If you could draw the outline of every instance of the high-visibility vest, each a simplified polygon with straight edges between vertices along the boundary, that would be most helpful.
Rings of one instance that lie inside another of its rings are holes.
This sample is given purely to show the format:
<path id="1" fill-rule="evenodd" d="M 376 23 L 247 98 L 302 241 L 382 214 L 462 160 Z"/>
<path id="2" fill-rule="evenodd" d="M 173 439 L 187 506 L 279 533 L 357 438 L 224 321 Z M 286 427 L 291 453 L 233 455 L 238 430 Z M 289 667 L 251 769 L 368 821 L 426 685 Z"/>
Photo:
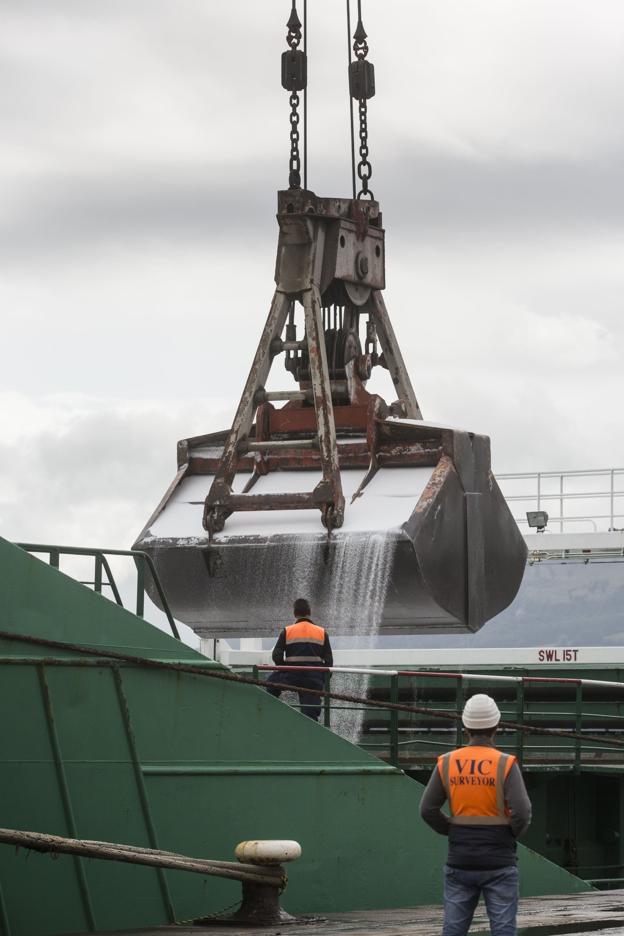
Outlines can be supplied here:
<path id="1" fill-rule="evenodd" d="M 454 824 L 479 825 L 507 825 L 510 821 L 510 811 L 505 807 L 504 788 L 505 781 L 516 759 L 513 755 L 505 754 L 493 747 L 469 745 L 438 757 L 438 771 L 449 802 L 450 817 L 449 821 Z"/>
<path id="2" fill-rule="evenodd" d="M 286 641 L 285 652 L 285 659 L 287 663 L 318 665 L 322 662 L 322 652 L 325 641 L 325 629 L 304 618 L 285 628 Z"/>

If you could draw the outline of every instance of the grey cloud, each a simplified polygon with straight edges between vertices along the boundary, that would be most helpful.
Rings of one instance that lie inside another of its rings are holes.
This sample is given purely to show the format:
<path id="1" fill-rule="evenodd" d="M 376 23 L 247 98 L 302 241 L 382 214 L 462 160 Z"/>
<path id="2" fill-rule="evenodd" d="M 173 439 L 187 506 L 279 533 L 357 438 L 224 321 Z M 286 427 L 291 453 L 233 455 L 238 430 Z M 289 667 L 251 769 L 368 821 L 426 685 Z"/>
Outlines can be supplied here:
<path id="1" fill-rule="evenodd" d="M 378 168 L 376 186 L 384 195 L 386 216 L 401 229 L 435 234 L 442 231 L 462 237 L 471 232 L 497 237 L 501 232 L 528 234 L 532 231 L 566 232 L 573 228 L 588 233 L 589 229 L 624 225 L 624 193 L 622 159 L 600 163 L 552 161 L 539 163 L 500 158 L 494 162 L 453 158 L 444 153 L 424 155 L 420 147 L 388 160 Z"/>
<path id="2" fill-rule="evenodd" d="M 118 244 L 129 243 L 138 238 L 174 243 L 182 239 L 193 241 L 221 242 L 225 235 L 245 240 L 247 230 L 257 231 L 275 212 L 275 193 L 249 179 L 231 178 L 226 182 L 220 169 L 190 168 L 180 174 L 179 166 L 160 171 L 145 169 L 122 173 L 111 172 L 55 176 L 40 179 L 32 184 L 21 200 L 15 199 L 12 215 L 0 222 L 0 249 L 6 257 L 32 256 L 41 253 L 57 253 L 65 249 L 88 248 L 112 241 Z"/>
<path id="3" fill-rule="evenodd" d="M 0 248 L 6 256 L 80 248 L 112 240 L 121 245 L 136 240 L 223 242 L 224 237 L 244 245 L 249 236 L 269 230 L 275 211 L 275 187 L 283 185 L 285 157 L 272 162 L 256 163 L 244 174 L 224 163 L 206 168 L 194 164 L 181 172 L 179 166 L 48 176 L 33 182 L 26 193 L 13 199 L 13 211 L 0 222 Z M 555 162 L 536 164 L 502 159 L 493 164 L 408 150 L 377 165 L 373 184 L 384 209 L 386 222 L 404 237 L 421 240 L 442 235 L 458 239 L 479 234 L 480 238 L 516 237 L 542 233 L 588 235 L 592 229 L 621 228 L 624 224 L 624 189 L 621 163 L 607 162 L 595 165 Z M 330 165 L 317 174 L 330 179 Z M 321 189 L 318 194 L 336 194 Z"/>
<path id="4" fill-rule="evenodd" d="M 145 523 L 176 471 L 176 440 L 186 434 L 223 427 L 230 414 L 215 414 L 202 425 L 195 414 L 164 407 L 124 414 L 113 408 L 75 415 L 63 431 L 51 430 L 25 436 L 16 444 L 0 443 L 0 481 L 16 491 L 9 504 L 0 500 L 0 529 L 3 536 L 12 540 L 48 541 L 65 543 L 75 541 L 78 529 L 82 539 L 125 549 Z"/>

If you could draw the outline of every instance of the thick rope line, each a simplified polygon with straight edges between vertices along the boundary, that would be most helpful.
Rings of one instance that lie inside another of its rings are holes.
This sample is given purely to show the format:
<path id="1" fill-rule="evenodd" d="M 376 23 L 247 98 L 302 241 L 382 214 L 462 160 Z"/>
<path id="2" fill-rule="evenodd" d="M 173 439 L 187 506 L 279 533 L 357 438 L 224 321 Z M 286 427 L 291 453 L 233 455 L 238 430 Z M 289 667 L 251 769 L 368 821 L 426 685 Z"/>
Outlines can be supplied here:
<path id="1" fill-rule="evenodd" d="M 146 668 L 180 672 L 236 683 L 266 688 L 266 681 L 221 670 L 211 669 L 191 664 L 163 661 L 126 654 L 120 652 L 4 631 L 0 631 L 0 638 L 32 645 L 84 654 L 108 661 L 126 663 Z M 342 693 L 276 682 L 271 682 L 272 687 L 287 691 L 302 691 L 319 697 L 354 703 L 370 708 L 376 708 L 430 716 L 454 722 L 461 721 L 461 713 L 427 707 L 375 700 L 347 693 Z M 564 729 L 531 726 L 508 721 L 500 721 L 500 727 L 530 735 L 552 736 L 602 744 L 624 749 L 624 740 L 590 735 Z M 49 659 L 41 658 L 41 665 L 66 662 L 55 658 Z M 5 658 L 4 663 L 11 661 Z"/>
<path id="2" fill-rule="evenodd" d="M 282 888 L 286 879 L 282 867 L 261 867 L 233 862 L 214 861 L 193 858 L 180 854 L 107 842 L 80 840 L 44 833 L 0 828 L 0 842 L 44 853 L 61 853 L 141 865 L 187 871 L 245 882 L 268 885 Z"/>

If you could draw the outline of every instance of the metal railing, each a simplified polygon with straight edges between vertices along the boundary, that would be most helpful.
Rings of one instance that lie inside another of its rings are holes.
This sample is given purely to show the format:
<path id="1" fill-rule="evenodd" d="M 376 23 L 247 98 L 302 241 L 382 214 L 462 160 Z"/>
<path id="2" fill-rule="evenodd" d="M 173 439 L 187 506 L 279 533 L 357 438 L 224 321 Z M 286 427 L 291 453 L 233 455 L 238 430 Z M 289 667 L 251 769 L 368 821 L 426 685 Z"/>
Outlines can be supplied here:
<path id="1" fill-rule="evenodd" d="M 512 728 L 502 727 L 497 736 L 497 747 L 516 756 L 520 765 L 531 770 L 560 770 L 578 773 L 587 768 L 614 765 L 624 768 L 624 683 L 602 680 L 540 676 L 507 676 L 495 674 L 348 668 L 296 667 L 302 671 L 317 671 L 323 674 L 322 724 L 331 729 L 338 709 L 332 702 L 332 678 L 346 675 L 374 677 L 374 682 L 368 689 L 377 701 L 383 696 L 391 705 L 407 699 L 418 699 L 418 707 L 429 704 L 433 712 L 403 714 L 399 709 L 372 707 L 362 704 L 349 706 L 339 705 L 340 712 L 356 710 L 364 713 L 363 730 L 358 745 L 394 766 L 409 769 L 425 769 L 433 765 L 438 755 L 463 744 L 463 730 L 459 719 L 454 726 L 451 719 L 441 723 L 440 712 L 456 715 L 461 712 L 468 693 L 485 688 L 497 698 L 503 721 L 514 723 Z M 256 665 L 251 668 L 255 679 L 263 672 L 291 672 L 296 668 Z M 557 697 L 549 700 L 535 694 L 539 687 L 559 688 Z M 613 747 L 614 739 L 621 740 L 621 746 Z M 250 667 L 238 667 L 234 669 L 250 671 Z M 532 690 L 533 698 L 527 698 L 527 690 Z"/>
<path id="2" fill-rule="evenodd" d="M 16 543 L 18 547 L 32 554 L 43 554 L 48 556 L 49 565 L 60 570 L 60 556 L 68 556 L 93 558 L 93 579 L 77 579 L 81 584 L 92 587 L 96 593 L 103 594 L 103 588 L 109 588 L 112 594 L 112 598 L 119 606 L 124 607 L 120 591 L 107 557 L 113 556 L 131 558 L 136 569 L 136 597 L 134 613 L 143 619 L 145 610 L 145 593 L 146 571 L 149 573 L 161 603 L 162 610 L 166 617 L 174 637 L 181 639 L 176 623 L 170 608 L 161 582 L 152 559 L 147 553 L 137 550 L 104 549 L 84 547 L 72 547 L 46 544 Z"/>
<path id="3" fill-rule="evenodd" d="M 611 468 L 556 472 L 501 473 L 496 476 L 506 500 L 511 505 L 522 505 L 522 514 L 513 516 L 519 524 L 527 524 L 526 510 L 558 510 L 558 515 L 549 516 L 549 524 L 558 524 L 560 532 L 564 532 L 566 525 L 581 524 L 597 532 L 599 528 L 611 530 L 624 528 L 624 468 Z M 597 504 L 596 511 L 587 509 L 581 514 L 566 513 L 566 507 L 575 502 Z M 526 491 L 519 489 L 527 487 Z"/>

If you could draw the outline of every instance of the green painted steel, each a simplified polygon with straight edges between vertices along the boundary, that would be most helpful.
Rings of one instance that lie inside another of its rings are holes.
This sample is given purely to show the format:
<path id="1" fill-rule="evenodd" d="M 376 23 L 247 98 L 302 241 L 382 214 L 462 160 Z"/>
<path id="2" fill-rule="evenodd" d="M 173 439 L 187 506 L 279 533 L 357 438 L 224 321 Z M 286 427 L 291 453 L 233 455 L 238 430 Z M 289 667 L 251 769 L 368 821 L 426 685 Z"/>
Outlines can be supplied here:
<path id="1" fill-rule="evenodd" d="M 0 630 L 15 630 L 25 634 L 32 633 L 63 641 L 87 641 L 90 645 L 99 646 L 139 655 L 201 661 L 205 658 L 128 611 L 118 607 L 106 598 L 93 592 L 54 568 L 0 538 L 0 575 L 3 600 L 0 604 Z M 24 644 L 17 644 L 3 646 L 3 652 L 23 656 L 25 652 Z"/>
<path id="2" fill-rule="evenodd" d="M 422 786 L 255 687 L 169 670 L 165 671 L 97 659 L 98 648 L 123 650 L 152 658 L 202 660 L 197 653 L 36 559 L 0 540 L 0 630 L 93 646 L 93 656 L 85 660 L 74 652 L 31 648 L 9 640 L 0 640 L 0 702 L 3 714 L 2 763 L 0 767 L 0 826 L 163 848 L 194 856 L 231 859 L 236 842 L 249 838 L 294 838 L 302 843 L 304 857 L 292 866 L 283 904 L 293 913 L 408 906 L 439 901 L 445 842 L 422 824 L 417 815 Z M 87 930 L 141 927 L 212 913 L 239 901 L 240 885 L 219 879 L 106 862 L 31 854 L 0 846 L 0 925 L 8 936 L 41 936 Z M 524 895 L 577 892 L 588 885 L 523 848 L 519 857 Z"/>
<path id="3" fill-rule="evenodd" d="M 104 584 L 110 588 L 114 599 L 118 605 L 123 606 L 122 598 L 107 557 L 111 556 L 132 558 L 136 571 L 136 600 L 135 611 L 138 617 L 144 617 L 146 569 L 159 600 L 161 608 L 167 619 L 173 635 L 179 639 L 180 635 L 153 561 L 150 555 L 140 550 L 106 550 L 82 547 L 64 547 L 56 545 L 50 545 L 26 543 L 17 543 L 19 547 L 31 553 L 47 555 L 50 565 L 58 569 L 60 564 L 60 556 L 89 557 L 94 559 L 94 581 L 81 583 L 93 585 L 94 591 L 101 595 Z M 103 582 L 103 572 L 106 573 L 107 581 Z"/>
<path id="4" fill-rule="evenodd" d="M 557 670 L 556 676 L 547 668 L 476 667 L 468 678 L 448 667 L 442 672 L 431 666 L 417 675 L 381 673 L 372 676 L 368 689 L 368 699 L 380 702 L 400 703 L 412 708 L 425 707 L 423 712 L 386 710 L 364 704 L 364 723 L 360 746 L 391 764 L 409 770 L 432 768 L 439 754 L 462 744 L 462 724 L 457 717 L 446 719 L 442 715 L 456 716 L 462 709 L 466 694 L 486 691 L 497 700 L 504 721 L 519 724 L 519 728 L 502 728 L 497 735 L 497 744 L 507 752 L 515 754 L 524 771 L 558 770 L 579 773 L 601 767 L 618 765 L 624 771 L 624 673 L 618 668 L 593 669 L 589 672 Z M 553 728 L 575 733 L 576 737 L 523 733 L 520 727 Z M 539 677 L 539 682 L 494 683 L 493 675 Z M 579 684 L 579 677 L 621 683 L 621 687 Z M 325 725 L 331 727 L 334 710 L 326 698 Z"/>

